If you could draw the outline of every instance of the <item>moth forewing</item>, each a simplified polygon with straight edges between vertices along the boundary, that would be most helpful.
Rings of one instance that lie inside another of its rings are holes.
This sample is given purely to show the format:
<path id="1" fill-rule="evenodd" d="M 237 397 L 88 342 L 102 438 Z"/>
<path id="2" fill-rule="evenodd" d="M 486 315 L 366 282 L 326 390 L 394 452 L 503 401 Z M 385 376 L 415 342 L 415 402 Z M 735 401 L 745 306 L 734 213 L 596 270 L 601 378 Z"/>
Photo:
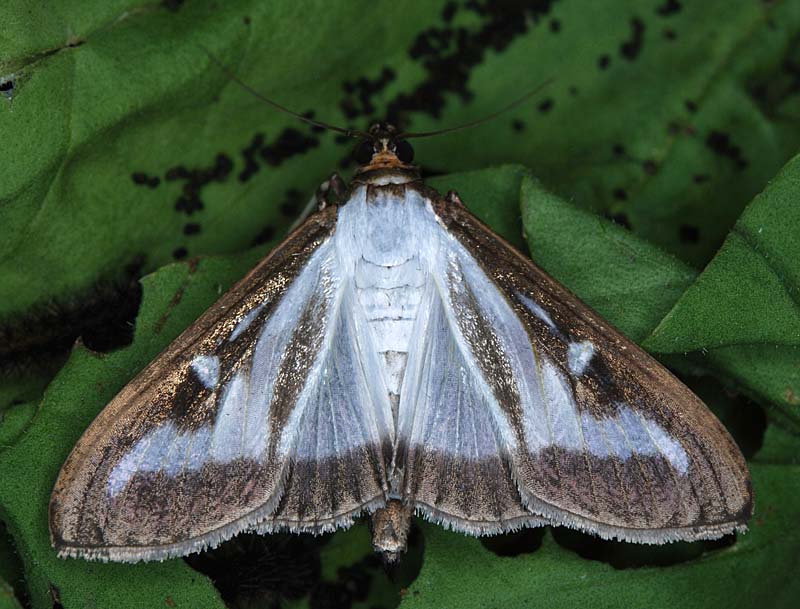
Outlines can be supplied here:
<path id="1" fill-rule="evenodd" d="M 444 198 L 424 185 L 392 128 L 379 125 L 369 131 L 371 155 L 338 206 L 329 206 L 311 217 L 144 370 L 98 416 L 67 459 L 54 489 L 49 513 L 53 543 L 61 555 L 128 561 L 161 559 L 201 550 L 245 530 L 323 532 L 350 525 L 360 514 L 371 512 L 374 548 L 390 561 L 403 552 L 413 511 L 468 535 L 484 535 L 544 524 L 567 525 L 607 537 L 650 543 L 715 537 L 744 528 L 753 506 L 747 465 L 733 441 L 711 412 L 676 378 L 468 212 L 456 195 Z"/>

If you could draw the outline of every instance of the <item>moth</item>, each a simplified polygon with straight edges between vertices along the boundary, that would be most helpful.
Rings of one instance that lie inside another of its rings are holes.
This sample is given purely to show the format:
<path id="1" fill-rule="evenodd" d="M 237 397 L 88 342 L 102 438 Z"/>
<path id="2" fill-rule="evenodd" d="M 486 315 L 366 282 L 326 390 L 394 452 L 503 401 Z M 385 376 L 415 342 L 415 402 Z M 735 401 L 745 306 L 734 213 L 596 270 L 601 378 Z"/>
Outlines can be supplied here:
<path id="1" fill-rule="evenodd" d="M 118 561 L 161 560 L 210 548 L 242 531 L 322 533 L 351 525 L 360 515 L 369 515 L 375 550 L 391 563 L 403 553 L 414 513 L 468 535 L 492 535 L 527 527 L 562 525 L 612 539 L 657 544 L 678 540 L 713 539 L 745 528 L 754 506 L 751 482 L 744 458 L 727 431 L 704 404 L 673 375 L 470 213 L 454 191 L 444 196 L 424 185 L 406 137 L 389 124 L 376 124 L 365 133 L 357 154 L 361 164 L 348 188 L 333 178 L 318 209 L 124 388 L 97 417 L 71 452 L 55 484 L 48 513 L 52 542 L 59 556 Z"/>

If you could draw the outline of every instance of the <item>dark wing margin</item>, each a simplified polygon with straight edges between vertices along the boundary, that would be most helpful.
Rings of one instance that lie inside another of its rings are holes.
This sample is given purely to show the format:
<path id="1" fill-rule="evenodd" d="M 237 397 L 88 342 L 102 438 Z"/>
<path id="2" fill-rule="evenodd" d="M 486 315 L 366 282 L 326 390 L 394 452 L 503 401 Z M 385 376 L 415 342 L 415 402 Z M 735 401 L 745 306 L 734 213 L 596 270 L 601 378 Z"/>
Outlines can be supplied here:
<path id="1" fill-rule="evenodd" d="M 527 384 L 496 363 L 499 358 L 514 354 L 481 353 L 479 344 L 491 344 L 485 339 L 472 345 L 473 353 L 514 437 L 504 437 L 510 471 L 526 509 L 554 524 L 570 526 L 609 538 L 645 543 L 717 538 L 730 532 L 745 530 L 753 508 L 752 486 L 745 460 L 728 432 L 705 405 L 670 372 L 458 204 L 432 196 L 433 209 L 442 225 L 481 267 L 526 330 L 537 369 Z M 485 324 L 485 333 L 508 345 L 509 330 Z M 480 293 L 473 299 L 474 315 L 491 315 Z M 538 419 L 547 421 L 546 431 L 536 435 Z"/>
<path id="2" fill-rule="evenodd" d="M 241 531 L 263 526 L 279 512 L 287 527 L 319 531 L 334 524 L 346 524 L 359 510 L 380 505 L 387 488 L 384 460 L 386 432 L 376 423 L 345 431 L 349 449 L 340 458 L 329 453 L 324 464 L 315 465 L 313 450 L 302 447 L 297 438 L 311 434 L 314 444 L 331 453 L 326 437 L 317 440 L 318 424 L 335 416 L 316 403 L 308 406 L 311 416 L 296 410 L 304 395 L 316 393 L 306 380 L 322 378 L 314 370 L 325 358 L 319 354 L 327 337 L 344 323 L 340 319 L 342 281 L 328 252 L 336 222 L 336 207 L 330 207 L 310 217 L 171 344 L 112 400 L 84 433 L 63 466 L 52 493 L 49 516 L 52 543 L 61 556 L 133 562 L 180 556 L 215 545 Z M 361 485 L 347 493 L 321 487 L 320 470 L 341 472 L 342 477 L 358 472 Z M 302 492 L 326 495 L 327 500 L 301 514 L 293 513 L 286 500 Z M 352 436 L 363 432 L 364 443 Z M 268 528 L 280 528 L 282 522 L 275 522 Z M 294 459 L 298 449 L 305 459 Z"/>

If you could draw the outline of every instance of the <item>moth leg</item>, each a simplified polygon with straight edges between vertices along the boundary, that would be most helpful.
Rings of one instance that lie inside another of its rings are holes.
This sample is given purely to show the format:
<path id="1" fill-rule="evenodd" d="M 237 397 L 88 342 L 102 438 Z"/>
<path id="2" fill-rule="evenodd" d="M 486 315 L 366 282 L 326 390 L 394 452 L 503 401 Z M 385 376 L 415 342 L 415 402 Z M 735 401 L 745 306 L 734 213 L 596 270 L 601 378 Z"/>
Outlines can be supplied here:
<path id="1" fill-rule="evenodd" d="M 307 217 L 315 211 L 324 209 L 329 205 L 337 203 L 344 198 L 347 188 L 343 180 L 337 173 L 333 173 L 327 180 L 320 184 L 314 195 L 311 197 L 299 216 L 289 228 L 289 233 L 305 221 Z"/>

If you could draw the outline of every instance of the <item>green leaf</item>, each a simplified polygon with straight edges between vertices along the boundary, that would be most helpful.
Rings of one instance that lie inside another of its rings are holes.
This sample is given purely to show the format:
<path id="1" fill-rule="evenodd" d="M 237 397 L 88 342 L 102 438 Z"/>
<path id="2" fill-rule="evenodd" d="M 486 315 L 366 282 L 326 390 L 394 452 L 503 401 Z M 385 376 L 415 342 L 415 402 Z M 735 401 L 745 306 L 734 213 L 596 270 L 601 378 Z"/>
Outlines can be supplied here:
<path id="1" fill-rule="evenodd" d="M 549 189 L 592 209 L 625 214 L 636 232 L 697 265 L 710 257 L 745 204 L 800 145 L 796 89 L 791 71 L 800 51 L 794 40 L 800 24 L 800 5 L 791 1 L 732 3 L 721 0 L 677 4 L 606 2 L 532 2 L 504 6 L 507 13 L 475 3 L 413 1 L 401 3 L 349 2 L 332 11 L 326 2 L 142 3 L 120 0 L 104 3 L 56 2 L 45 5 L 12 0 L 1 7 L 0 76 L 14 81 L 11 103 L 0 97 L 0 129 L 7 145 L 0 147 L 0 227 L 0 319 L 17 319 L 35 305 L 90 293 L 100 280 L 121 277 L 132 263 L 142 261 L 147 272 L 177 256 L 242 251 L 267 228 L 280 232 L 323 179 L 341 163 L 353 143 L 337 141 L 333 133 L 319 134 L 268 107 L 236 85 L 202 50 L 207 47 L 247 83 L 286 106 L 327 121 L 364 128 L 371 119 L 391 117 L 416 130 L 452 126 L 491 113 L 554 75 L 557 80 L 530 102 L 487 125 L 417 142 L 417 157 L 427 170 L 450 173 L 512 161 L 532 166 Z M 243 175 L 249 157 L 255 170 Z M 204 208 L 187 213 L 199 201 Z"/>
<path id="2" fill-rule="evenodd" d="M 647 336 L 672 305 L 689 286 L 696 275 L 693 270 L 669 254 L 633 235 L 628 231 L 595 215 L 574 207 L 545 189 L 534 179 L 527 177 L 522 181 L 521 200 L 523 221 L 532 258 L 546 270 L 633 340 L 640 341 Z"/>
<path id="3" fill-rule="evenodd" d="M 0 609 L 22 609 L 20 604 L 14 593 L 13 588 L 6 582 L 0 578 Z"/>
<path id="4" fill-rule="evenodd" d="M 800 222 L 800 156 L 793 159 L 746 209 L 716 256 L 645 341 L 644 346 L 652 351 L 665 354 L 693 352 L 697 363 L 728 378 L 761 402 L 773 406 L 771 413 L 796 430 L 800 430 L 800 240 L 797 233 Z"/>

